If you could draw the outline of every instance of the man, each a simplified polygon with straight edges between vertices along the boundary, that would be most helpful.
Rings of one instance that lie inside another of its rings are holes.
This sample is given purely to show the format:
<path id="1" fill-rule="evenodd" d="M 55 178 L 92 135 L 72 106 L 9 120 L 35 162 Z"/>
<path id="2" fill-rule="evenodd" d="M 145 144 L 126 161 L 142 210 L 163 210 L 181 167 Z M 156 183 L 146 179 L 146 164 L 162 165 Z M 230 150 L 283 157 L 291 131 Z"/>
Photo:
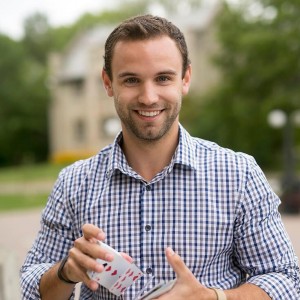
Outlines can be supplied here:
<path id="1" fill-rule="evenodd" d="M 110 262 L 113 258 L 95 242 L 99 240 L 119 250 L 128 261 L 133 259 L 146 274 L 129 289 L 122 298 L 132 300 L 150 277 L 156 275 L 149 289 L 160 281 L 177 280 L 173 288 L 157 299 L 162 300 L 190 299 L 209 300 L 223 299 L 234 300 L 299 299 L 299 270 L 296 258 L 278 213 L 279 199 L 273 192 L 261 170 L 250 156 L 219 147 L 214 143 L 191 137 L 179 123 L 179 114 L 183 96 L 188 93 L 191 80 L 191 67 L 184 37 L 178 28 L 163 18 L 146 15 L 126 20 L 111 33 L 106 42 L 102 77 L 108 96 L 112 97 L 123 128 L 114 143 L 101 151 L 95 157 L 75 163 L 61 172 L 43 214 L 40 232 L 22 268 L 22 287 L 24 299 L 68 299 L 72 296 L 75 282 L 82 282 L 80 299 L 117 299 L 110 292 L 88 277 L 87 271 L 103 272 L 103 265 L 96 263 L 97 257 Z"/>

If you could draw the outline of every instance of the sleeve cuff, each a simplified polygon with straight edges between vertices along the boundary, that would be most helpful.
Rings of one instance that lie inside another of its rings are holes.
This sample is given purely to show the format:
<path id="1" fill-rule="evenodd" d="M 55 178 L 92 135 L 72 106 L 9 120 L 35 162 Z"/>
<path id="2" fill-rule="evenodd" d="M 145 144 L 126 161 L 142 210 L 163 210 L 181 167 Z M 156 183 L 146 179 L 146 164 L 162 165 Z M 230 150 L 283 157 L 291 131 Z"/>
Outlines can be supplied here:
<path id="1" fill-rule="evenodd" d="M 22 270 L 21 281 L 21 287 L 23 291 L 23 299 L 29 300 L 34 299 L 34 300 L 41 299 L 40 297 L 39 286 L 40 280 L 43 274 L 49 270 L 54 264 L 46 263 L 43 264 L 30 266 L 31 267 L 26 268 L 26 270 Z"/>
<path id="2" fill-rule="evenodd" d="M 259 287 L 265 291 L 269 295 L 271 299 L 289 299 L 294 300 L 299 299 L 299 293 L 294 285 L 292 280 L 286 276 L 282 274 L 278 273 L 270 273 L 266 274 L 254 276 L 248 279 L 246 283 L 251 283 Z"/>

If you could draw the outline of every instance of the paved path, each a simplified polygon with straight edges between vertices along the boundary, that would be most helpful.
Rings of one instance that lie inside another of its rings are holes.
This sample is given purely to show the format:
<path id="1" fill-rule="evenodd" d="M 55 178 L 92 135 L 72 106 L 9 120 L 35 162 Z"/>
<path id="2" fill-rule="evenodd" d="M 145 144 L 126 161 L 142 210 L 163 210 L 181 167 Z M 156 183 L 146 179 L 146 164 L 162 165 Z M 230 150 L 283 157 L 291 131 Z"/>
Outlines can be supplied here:
<path id="1" fill-rule="evenodd" d="M 18 271 L 23 262 L 27 252 L 31 246 L 37 233 L 39 228 L 40 216 L 42 209 L 34 209 L 36 210 L 20 211 L 4 213 L 0 213 L 0 255 L 3 251 L 13 257 L 15 261 L 14 265 L 15 269 L 14 275 L 18 277 Z M 292 216 L 283 215 L 283 221 L 293 243 L 297 255 L 300 259 L 300 240 L 299 236 L 300 228 L 300 215 Z"/>
<path id="2" fill-rule="evenodd" d="M 0 182 L 0 194 L 6 195 L 9 194 L 25 194 L 29 195 L 38 194 L 49 194 L 49 193 L 52 189 L 54 184 L 54 180 L 40 180 L 42 181 L 16 182 L 18 183 L 10 182 Z"/>

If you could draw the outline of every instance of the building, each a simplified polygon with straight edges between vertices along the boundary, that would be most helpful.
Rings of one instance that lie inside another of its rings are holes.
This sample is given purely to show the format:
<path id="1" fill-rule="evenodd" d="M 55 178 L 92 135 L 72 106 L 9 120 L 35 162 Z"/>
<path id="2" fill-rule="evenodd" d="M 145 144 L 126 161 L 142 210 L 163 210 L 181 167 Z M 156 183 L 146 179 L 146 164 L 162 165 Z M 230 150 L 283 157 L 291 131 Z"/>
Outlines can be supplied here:
<path id="1" fill-rule="evenodd" d="M 120 129 L 120 124 L 114 109 L 113 99 L 107 97 L 101 81 L 101 73 L 103 61 L 104 42 L 114 26 L 99 26 L 81 34 L 61 53 L 52 54 L 49 59 L 50 71 L 49 83 L 51 94 L 51 102 L 49 110 L 50 145 L 50 160 L 56 162 L 63 162 L 75 160 L 93 155 L 106 145 L 112 142 L 115 135 Z M 187 15 L 166 16 L 180 27 L 185 34 L 189 49 L 193 67 L 193 78 L 191 90 L 201 95 L 218 81 L 218 73 L 212 65 L 211 55 L 217 51 L 217 45 L 214 32 L 214 20 L 218 13 L 220 5 L 214 1 Z"/>

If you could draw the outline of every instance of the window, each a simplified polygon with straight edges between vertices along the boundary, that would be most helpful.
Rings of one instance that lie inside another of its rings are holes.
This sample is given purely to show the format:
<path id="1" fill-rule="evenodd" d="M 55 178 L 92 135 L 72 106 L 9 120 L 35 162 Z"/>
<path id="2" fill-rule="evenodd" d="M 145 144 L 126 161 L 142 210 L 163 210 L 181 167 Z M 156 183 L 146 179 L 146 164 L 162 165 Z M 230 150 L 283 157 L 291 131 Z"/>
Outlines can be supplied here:
<path id="1" fill-rule="evenodd" d="M 85 141 L 86 134 L 86 130 L 85 125 L 83 120 L 78 120 L 75 122 L 74 131 L 75 141 L 81 143 Z"/>
<path id="2" fill-rule="evenodd" d="M 115 136 L 121 129 L 120 121 L 117 117 L 113 116 L 113 117 L 106 118 L 102 123 L 101 130 L 106 136 L 111 137 Z"/>

